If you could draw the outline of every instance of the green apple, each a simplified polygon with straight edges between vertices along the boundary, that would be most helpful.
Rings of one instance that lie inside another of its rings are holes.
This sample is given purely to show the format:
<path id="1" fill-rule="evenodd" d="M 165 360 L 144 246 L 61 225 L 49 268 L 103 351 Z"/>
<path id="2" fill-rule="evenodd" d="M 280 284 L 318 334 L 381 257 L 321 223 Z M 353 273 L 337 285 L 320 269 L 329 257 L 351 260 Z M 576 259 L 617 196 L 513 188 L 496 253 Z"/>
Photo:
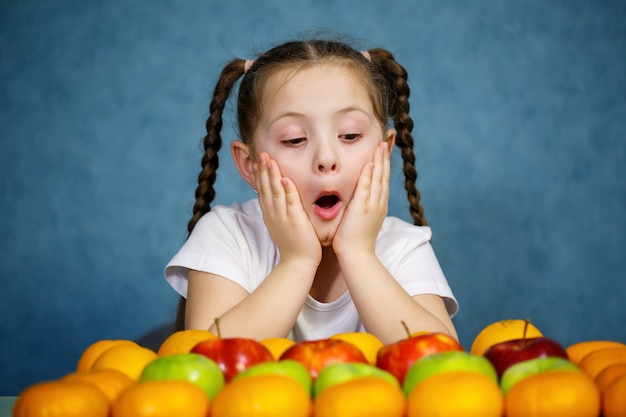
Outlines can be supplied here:
<path id="1" fill-rule="evenodd" d="M 187 380 L 199 386 L 207 395 L 211 400 L 225 386 L 225 379 L 223 373 L 216 362 L 202 355 L 193 353 L 174 354 L 173 355 L 158 357 L 145 366 L 140 377 L 140 381 L 177 380 Z"/>
<path id="2" fill-rule="evenodd" d="M 379 368 L 372 364 L 355 362 L 351 363 L 336 363 L 325 366 L 320 372 L 313 385 L 313 396 L 314 398 L 324 390 L 334 385 L 362 377 L 370 377 L 368 376 L 378 377 L 386 380 L 398 387 L 400 387 L 399 383 L 395 376 L 389 372 Z"/>
<path id="3" fill-rule="evenodd" d="M 553 356 L 547 357 L 539 357 L 516 363 L 505 370 L 501 377 L 500 384 L 501 389 L 505 395 L 518 382 L 525 378 L 538 373 L 559 370 L 581 371 L 577 365 L 565 358 Z"/>
<path id="4" fill-rule="evenodd" d="M 481 373 L 489 377 L 496 383 L 498 383 L 498 378 L 495 369 L 489 360 L 482 356 L 474 355 L 464 351 L 447 351 L 426 356 L 415 362 L 408 370 L 403 385 L 403 389 L 406 396 L 408 396 L 416 385 L 428 377 L 445 372 L 464 371 Z"/>
<path id="5" fill-rule="evenodd" d="M 258 363 L 238 373 L 233 379 L 233 381 L 244 378 L 267 375 L 283 375 L 292 378 L 302 384 L 309 393 L 312 391 L 312 379 L 307 368 L 301 363 L 295 360 L 285 359 L 286 360 Z"/>

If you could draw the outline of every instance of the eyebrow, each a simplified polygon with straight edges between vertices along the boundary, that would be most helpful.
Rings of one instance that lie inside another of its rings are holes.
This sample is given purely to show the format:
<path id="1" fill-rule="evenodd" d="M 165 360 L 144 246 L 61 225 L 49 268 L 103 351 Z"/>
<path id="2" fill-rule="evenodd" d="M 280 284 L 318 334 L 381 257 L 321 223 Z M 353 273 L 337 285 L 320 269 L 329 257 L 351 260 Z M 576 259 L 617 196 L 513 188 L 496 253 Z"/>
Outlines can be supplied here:
<path id="1" fill-rule="evenodd" d="M 296 112 L 285 112 L 280 114 L 271 120 L 270 120 L 269 124 L 270 126 L 277 122 L 278 121 L 285 118 L 302 118 L 306 117 L 304 114 Z"/>
<path id="2" fill-rule="evenodd" d="M 306 118 L 307 116 L 306 114 L 292 111 L 288 111 L 278 115 L 269 122 L 270 126 L 282 119 L 291 117 L 296 118 Z M 370 116 L 366 110 L 359 106 L 350 106 L 343 108 L 336 112 L 337 115 L 342 115 L 353 112 L 357 112 L 362 114 L 366 116 L 368 120 L 372 120 Z"/>

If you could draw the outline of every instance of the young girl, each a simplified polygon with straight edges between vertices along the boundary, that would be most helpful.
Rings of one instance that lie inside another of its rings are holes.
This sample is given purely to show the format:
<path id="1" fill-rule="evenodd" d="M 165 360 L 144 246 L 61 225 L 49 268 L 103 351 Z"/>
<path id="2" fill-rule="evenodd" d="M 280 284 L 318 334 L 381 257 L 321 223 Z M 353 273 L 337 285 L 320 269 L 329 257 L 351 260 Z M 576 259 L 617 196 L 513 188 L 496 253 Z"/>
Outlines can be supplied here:
<path id="1" fill-rule="evenodd" d="M 360 52 L 338 41 L 312 40 L 285 43 L 262 54 L 254 61 L 235 59 L 225 66 L 217 83 L 206 123 L 205 151 L 187 240 L 165 269 L 167 280 L 181 296 L 177 328 L 215 329 L 215 318 L 219 318 L 222 337 L 320 339 L 342 332 L 368 331 L 387 344 L 406 337 L 405 322 L 411 332 L 426 331 L 442 332 L 458 337 L 450 318 L 459 308 L 430 245 L 431 233 L 424 219 L 416 180 L 406 71 L 383 49 Z M 221 138 L 222 113 L 233 86 L 241 78 L 236 106 L 240 139 L 230 144 L 233 160 L 244 180 L 256 191 L 258 197 L 245 203 L 212 207 Z M 413 225 L 393 217 L 387 217 L 391 152 L 395 144 L 401 151 Z M 391 120 L 395 129 L 386 127 Z"/>

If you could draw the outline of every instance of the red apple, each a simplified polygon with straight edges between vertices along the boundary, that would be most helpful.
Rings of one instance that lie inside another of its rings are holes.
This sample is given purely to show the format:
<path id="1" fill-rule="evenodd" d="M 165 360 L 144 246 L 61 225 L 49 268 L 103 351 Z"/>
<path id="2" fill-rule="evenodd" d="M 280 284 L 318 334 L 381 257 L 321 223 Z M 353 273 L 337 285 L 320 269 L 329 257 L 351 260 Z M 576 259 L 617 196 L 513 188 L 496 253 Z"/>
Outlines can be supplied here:
<path id="1" fill-rule="evenodd" d="M 294 344 L 284 351 L 278 360 L 292 359 L 301 363 L 308 369 L 312 379 L 315 380 L 322 369 L 328 365 L 336 363 L 368 363 L 367 359 L 363 353 L 354 345 L 341 339 L 328 338 L 328 339 L 313 340 L 301 341 Z"/>
<path id="2" fill-rule="evenodd" d="M 516 339 L 498 343 L 488 348 L 483 354 L 493 365 L 499 377 L 512 365 L 524 361 L 537 358 L 550 357 L 558 357 L 568 359 L 568 354 L 563 346 L 553 339 L 544 336 L 540 337 Z"/>
<path id="3" fill-rule="evenodd" d="M 383 346 L 379 351 L 377 357 L 376 366 L 393 374 L 397 379 L 400 384 L 403 384 L 407 371 L 415 362 L 423 357 L 436 353 L 448 351 L 465 351 L 462 346 L 455 338 L 443 333 L 428 333 L 406 338 L 394 343 Z"/>
<path id="4" fill-rule="evenodd" d="M 272 354 L 267 347 L 254 339 L 242 338 L 218 338 L 201 341 L 191 349 L 191 353 L 197 353 L 205 356 L 216 362 L 224 374 L 225 380 L 227 383 L 236 375 L 240 372 L 256 364 L 275 360 Z"/>

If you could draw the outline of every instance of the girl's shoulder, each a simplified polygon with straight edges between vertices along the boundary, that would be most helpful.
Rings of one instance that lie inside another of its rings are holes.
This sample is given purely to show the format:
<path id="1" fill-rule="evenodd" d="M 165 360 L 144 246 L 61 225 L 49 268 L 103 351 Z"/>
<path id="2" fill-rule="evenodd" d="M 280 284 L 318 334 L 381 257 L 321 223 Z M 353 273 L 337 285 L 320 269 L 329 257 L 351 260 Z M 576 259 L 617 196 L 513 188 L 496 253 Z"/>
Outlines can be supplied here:
<path id="1" fill-rule="evenodd" d="M 214 234 L 220 231 L 238 234 L 244 232 L 256 231 L 263 228 L 264 224 L 260 207 L 256 198 L 242 203 L 237 202 L 230 205 L 216 205 L 212 207 L 211 211 L 203 215 L 194 228 L 194 232 L 205 234 Z"/>
<path id="2" fill-rule="evenodd" d="M 211 211 L 205 214 L 200 221 L 207 221 L 214 217 L 227 221 L 230 219 L 248 219 L 252 221 L 262 220 L 262 213 L 257 199 L 253 199 L 243 202 L 236 202 L 229 205 L 225 205 L 219 204 L 212 207 Z"/>
<path id="3" fill-rule="evenodd" d="M 396 217 L 390 216 L 385 218 L 379 234 L 379 239 L 392 239 L 396 240 L 409 239 L 414 241 L 416 240 L 423 243 L 430 241 L 432 237 L 432 231 L 430 227 L 426 226 L 418 226 Z"/>
<path id="4" fill-rule="evenodd" d="M 426 259 L 434 256 L 431 243 L 432 235 L 431 228 L 427 226 L 418 226 L 398 218 L 394 217 L 387 217 L 384 222 L 376 241 L 376 253 L 386 267 L 392 270 L 400 264 L 412 264 L 416 262 L 420 264 Z"/>

